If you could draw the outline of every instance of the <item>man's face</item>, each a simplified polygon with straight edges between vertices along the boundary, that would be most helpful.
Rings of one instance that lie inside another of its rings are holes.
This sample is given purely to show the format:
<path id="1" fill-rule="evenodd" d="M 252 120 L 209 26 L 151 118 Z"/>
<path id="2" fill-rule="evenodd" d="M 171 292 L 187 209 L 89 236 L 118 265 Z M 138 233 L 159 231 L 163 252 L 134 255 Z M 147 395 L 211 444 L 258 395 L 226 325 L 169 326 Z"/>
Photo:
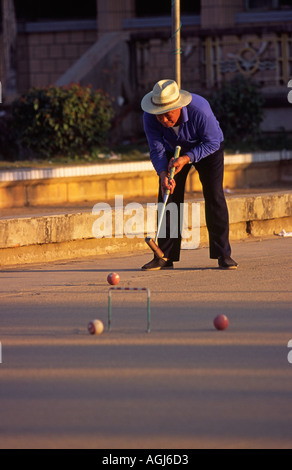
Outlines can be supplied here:
<path id="1" fill-rule="evenodd" d="M 165 127 L 169 128 L 177 125 L 181 115 L 181 109 L 183 108 L 181 108 L 162 114 L 156 116 L 158 121 Z"/>

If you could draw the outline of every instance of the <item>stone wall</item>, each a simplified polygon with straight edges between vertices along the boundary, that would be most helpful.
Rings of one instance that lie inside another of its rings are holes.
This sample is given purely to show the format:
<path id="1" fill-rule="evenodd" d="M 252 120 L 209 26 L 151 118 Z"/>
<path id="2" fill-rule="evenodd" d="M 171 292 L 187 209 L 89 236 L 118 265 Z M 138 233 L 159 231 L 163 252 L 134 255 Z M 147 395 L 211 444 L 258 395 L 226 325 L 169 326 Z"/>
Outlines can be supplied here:
<path id="1" fill-rule="evenodd" d="M 37 86 L 41 87 L 50 85 L 55 83 L 58 78 L 83 55 L 86 50 L 95 43 L 97 39 L 96 22 L 88 21 L 90 22 L 82 21 L 78 22 L 60 22 L 35 24 L 28 24 L 18 34 L 17 57 L 17 63 L 18 91 L 21 93 L 26 92 L 30 87 Z"/>

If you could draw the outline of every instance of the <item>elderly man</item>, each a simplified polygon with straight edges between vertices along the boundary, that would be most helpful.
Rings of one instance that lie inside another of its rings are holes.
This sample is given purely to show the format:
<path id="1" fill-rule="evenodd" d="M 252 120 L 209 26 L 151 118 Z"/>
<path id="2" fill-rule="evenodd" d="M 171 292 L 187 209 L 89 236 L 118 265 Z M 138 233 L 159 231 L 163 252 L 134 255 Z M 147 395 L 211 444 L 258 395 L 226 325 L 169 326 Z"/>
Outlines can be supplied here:
<path id="1" fill-rule="evenodd" d="M 238 265 L 231 257 L 231 249 L 229 241 L 229 217 L 223 187 L 224 157 L 224 137 L 219 124 L 215 117 L 207 100 L 200 96 L 180 89 L 174 80 L 161 80 L 154 86 L 153 90 L 144 97 L 141 104 L 144 114 L 144 127 L 150 149 L 150 157 L 153 165 L 160 179 L 159 197 L 158 201 L 162 203 L 164 192 L 169 188 L 171 193 L 168 202 L 176 203 L 178 211 L 178 226 L 181 227 L 181 219 L 180 206 L 184 201 L 185 182 L 189 171 L 192 165 L 197 169 L 202 184 L 205 201 L 206 220 L 209 237 L 210 258 L 218 260 L 219 269 L 236 269 Z M 171 237 L 169 212 L 167 213 L 166 226 L 166 238 L 158 238 L 158 244 L 164 255 L 164 259 L 156 257 L 141 268 L 144 270 L 173 269 L 173 263 L 180 260 L 181 238 L 180 229 L 177 237 Z M 176 146 L 181 146 L 181 155 L 175 163 L 172 157 Z M 168 176 L 173 165 L 176 169 L 174 180 L 169 183 Z"/>

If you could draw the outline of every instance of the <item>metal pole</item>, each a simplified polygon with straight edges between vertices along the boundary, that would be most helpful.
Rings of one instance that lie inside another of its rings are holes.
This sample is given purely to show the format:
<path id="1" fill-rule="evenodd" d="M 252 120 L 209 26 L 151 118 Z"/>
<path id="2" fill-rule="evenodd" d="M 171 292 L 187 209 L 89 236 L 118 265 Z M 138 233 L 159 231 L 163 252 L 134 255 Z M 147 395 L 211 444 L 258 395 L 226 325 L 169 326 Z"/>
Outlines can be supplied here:
<path id="1" fill-rule="evenodd" d="M 172 42 L 173 64 L 173 72 L 174 78 L 177 83 L 179 88 L 181 88 L 181 37 L 180 32 L 181 28 L 180 11 L 180 0 L 172 0 Z"/>
<path id="2" fill-rule="evenodd" d="M 151 314 L 150 297 L 150 291 L 147 287 L 147 333 L 150 333 L 151 331 Z"/>
<path id="3" fill-rule="evenodd" d="M 109 289 L 108 294 L 108 331 L 112 330 L 111 329 L 112 310 L 111 301 L 111 289 Z"/>

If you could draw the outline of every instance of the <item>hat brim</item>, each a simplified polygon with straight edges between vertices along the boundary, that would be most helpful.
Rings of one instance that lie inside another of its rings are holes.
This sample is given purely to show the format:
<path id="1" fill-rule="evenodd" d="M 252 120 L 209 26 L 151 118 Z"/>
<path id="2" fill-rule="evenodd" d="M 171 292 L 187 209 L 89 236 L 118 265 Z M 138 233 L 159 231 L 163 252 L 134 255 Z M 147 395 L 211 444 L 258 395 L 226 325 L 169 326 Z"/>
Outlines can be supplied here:
<path id="1" fill-rule="evenodd" d="M 143 97 L 141 104 L 142 110 L 148 113 L 156 115 L 163 114 L 183 107 L 188 105 L 192 101 L 192 96 L 189 92 L 184 90 L 180 90 L 180 96 L 179 100 L 174 103 L 163 106 L 164 105 L 158 106 L 152 103 L 152 97 L 152 91 Z"/>

